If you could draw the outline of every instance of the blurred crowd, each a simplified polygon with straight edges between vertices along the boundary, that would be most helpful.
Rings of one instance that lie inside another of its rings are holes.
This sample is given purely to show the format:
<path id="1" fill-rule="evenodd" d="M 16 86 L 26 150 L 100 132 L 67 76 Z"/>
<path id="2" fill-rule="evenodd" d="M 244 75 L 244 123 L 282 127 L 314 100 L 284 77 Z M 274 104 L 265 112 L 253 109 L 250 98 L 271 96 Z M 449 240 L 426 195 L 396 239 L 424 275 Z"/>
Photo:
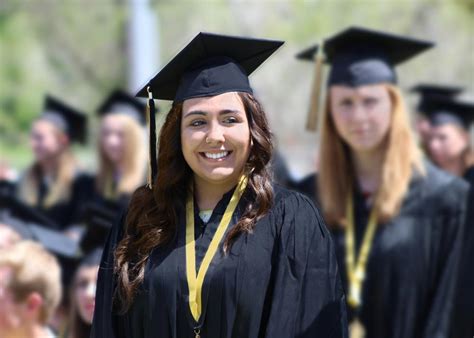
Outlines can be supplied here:
<path id="1" fill-rule="evenodd" d="M 89 337 L 93 315 L 96 284 L 101 255 L 109 230 L 124 214 L 134 191 L 146 183 L 148 165 L 147 118 L 147 104 L 125 91 L 118 89 L 109 94 L 95 112 L 99 118 L 97 126 L 86 123 L 89 115 L 70 105 L 61 98 L 45 95 L 43 107 L 38 107 L 38 117 L 31 122 L 30 132 L 31 164 L 20 174 L 6 162 L 0 163 L 0 337 L 14 337 L 59 337 L 76 338 Z M 441 83 L 421 83 L 409 93 L 399 93 L 419 96 L 418 105 L 409 109 L 414 116 L 415 123 L 409 128 L 416 136 L 417 148 L 422 151 L 421 161 L 437 167 L 445 172 L 446 177 L 458 177 L 470 185 L 474 184 L 474 153 L 471 143 L 470 127 L 474 117 L 474 103 L 459 98 L 463 88 Z M 330 205 L 326 198 L 315 197 L 321 188 L 330 191 L 330 187 L 316 184 L 314 174 L 296 182 L 290 173 L 284 157 L 276 150 L 272 162 L 274 180 L 280 184 L 310 196 L 327 211 Z M 97 157 L 97 169 L 92 173 L 89 163 L 79 163 L 72 149 L 74 143 L 85 143 L 92 127 L 97 131 L 98 138 L 94 152 Z M 337 147 L 320 149 L 317 173 L 321 170 L 326 177 L 331 177 L 327 170 L 337 171 L 336 162 L 329 162 L 327 152 L 337 152 Z M 359 192 L 367 202 L 377 197 L 366 193 L 362 186 Z M 338 218 L 336 209 L 333 214 L 324 212 L 329 224 Z M 425 204 L 418 208 L 425 210 L 437 205 Z M 465 235 L 473 225 L 465 223 Z M 406 157 L 410 156 L 411 148 L 406 147 Z M 317 59 L 314 53 L 309 56 L 310 61 Z M 330 128 L 323 121 L 320 128 Z M 456 239 L 461 242 L 463 237 L 456 234 Z M 459 284 L 455 287 L 459 292 L 463 286 Z M 446 190 L 437 193 L 450 195 Z M 350 176 L 352 171 L 348 170 L 345 175 Z M 455 263 L 465 267 L 462 261 Z M 396 186 L 397 180 L 389 181 Z"/>

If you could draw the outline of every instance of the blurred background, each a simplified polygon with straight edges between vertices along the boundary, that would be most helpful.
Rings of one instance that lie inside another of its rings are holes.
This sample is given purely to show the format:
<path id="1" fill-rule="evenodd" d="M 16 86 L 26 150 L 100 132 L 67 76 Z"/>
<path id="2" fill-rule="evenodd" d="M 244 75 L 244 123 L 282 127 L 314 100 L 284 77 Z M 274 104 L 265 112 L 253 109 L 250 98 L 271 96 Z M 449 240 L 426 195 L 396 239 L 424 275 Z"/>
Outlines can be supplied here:
<path id="1" fill-rule="evenodd" d="M 0 159 L 21 172 L 33 158 L 28 146 L 28 137 L 31 121 L 41 113 L 44 94 L 49 93 L 88 113 L 89 117 L 89 145 L 75 149 L 87 170 L 94 170 L 96 158 L 94 151 L 97 129 L 93 111 L 111 90 L 118 87 L 134 92 L 152 76 L 199 31 L 203 31 L 281 39 L 286 41 L 284 47 L 251 77 L 252 84 L 267 112 L 280 149 L 294 177 L 299 178 L 313 170 L 318 135 L 304 130 L 314 67 L 309 63 L 298 62 L 294 57 L 297 52 L 350 25 L 363 25 L 368 27 L 435 41 L 438 47 L 398 68 L 401 89 L 406 90 L 418 82 L 432 82 L 466 87 L 467 96 L 474 91 L 474 0 L 352 0 L 294 1 L 261 0 L 257 1 L 227 0 L 173 0 L 73 0 L 69 1 L 41 0 L 1 0 L 0 6 Z M 162 112 L 168 110 L 169 102 L 159 102 Z M 415 97 L 407 95 L 409 107 L 414 107 Z"/>

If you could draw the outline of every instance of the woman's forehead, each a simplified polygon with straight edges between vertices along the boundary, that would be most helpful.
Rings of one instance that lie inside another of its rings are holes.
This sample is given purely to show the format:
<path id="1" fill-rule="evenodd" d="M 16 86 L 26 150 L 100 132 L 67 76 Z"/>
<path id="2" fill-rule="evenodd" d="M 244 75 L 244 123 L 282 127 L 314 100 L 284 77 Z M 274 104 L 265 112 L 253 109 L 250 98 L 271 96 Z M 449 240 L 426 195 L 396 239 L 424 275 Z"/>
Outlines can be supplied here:
<path id="1" fill-rule="evenodd" d="M 186 116 L 187 113 L 195 111 L 199 111 L 207 113 L 217 113 L 224 110 L 228 110 L 243 111 L 244 109 L 243 103 L 240 97 L 237 92 L 228 92 L 219 95 L 208 97 L 203 97 L 188 99 L 183 102 L 183 116 Z"/>
<path id="2" fill-rule="evenodd" d="M 331 86 L 330 90 L 334 95 L 353 96 L 359 96 L 374 95 L 387 94 L 386 86 L 382 84 L 375 84 L 371 85 L 368 85 L 353 87 L 341 85 L 337 85 Z"/>

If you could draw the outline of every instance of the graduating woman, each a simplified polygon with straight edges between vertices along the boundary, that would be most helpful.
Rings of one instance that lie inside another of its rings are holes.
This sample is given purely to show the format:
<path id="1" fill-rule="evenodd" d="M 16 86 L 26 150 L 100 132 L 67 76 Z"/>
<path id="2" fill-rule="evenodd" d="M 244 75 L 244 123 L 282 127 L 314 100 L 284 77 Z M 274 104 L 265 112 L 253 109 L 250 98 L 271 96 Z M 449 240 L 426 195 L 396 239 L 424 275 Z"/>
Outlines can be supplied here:
<path id="1" fill-rule="evenodd" d="M 70 107 L 53 97 L 47 96 L 45 100 L 43 112 L 39 118 L 33 123 L 30 138 L 30 144 L 34 154 L 35 160 L 18 183 L 17 192 L 19 199 L 43 213 L 57 224 L 60 231 L 75 222 L 79 221 L 81 206 L 87 196 L 77 164 L 71 151 L 71 143 L 77 142 L 84 143 L 86 135 L 86 118 L 84 114 Z"/>
<path id="2" fill-rule="evenodd" d="M 321 204 L 325 219 L 331 227 L 349 307 L 349 329 L 351 337 L 395 338 L 447 337 L 451 321 L 456 277 L 460 255 L 461 240 L 468 186 L 465 182 L 442 172 L 423 160 L 410 129 L 408 114 L 404 106 L 401 93 L 396 84 L 395 66 L 431 46 L 426 42 L 362 28 L 352 27 L 324 41 L 323 49 L 331 68 L 328 79 L 328 90 L 321 131 L 320 170 L 317 176 L 305 180 L 305 187 Z M 317 47 L 299 54 L 300 58 L 313 59 Z M 318 54 L 317 65 L 321 62 Z"/>
<path id="3" fill-rule="evenodd" d="M 92 337 L 180 337 L 345 337 L 345 307 L 331 238 L 317 210 L 310 199 L 271 184 L 267 165 L 271 158 L 271 136 L 264 112 L 253 96 L 248 76 L 280 46 L 283 42 L 200 33 L 139 92 L 139 96 L 155 95 L 158 99 L 175 100 L 160 133 L 157 169 L 152 163 L 152 177 L 159 172 L 151 187 L 140 188 L 133 197 L 126 216 L 111 231 L 100 268 Z M 154 140 L 151 136 L 152 160 Z M 151 131 L 155 127 L 151 118 Z M 151 111 L 154 103 L 150 98 Z"/>

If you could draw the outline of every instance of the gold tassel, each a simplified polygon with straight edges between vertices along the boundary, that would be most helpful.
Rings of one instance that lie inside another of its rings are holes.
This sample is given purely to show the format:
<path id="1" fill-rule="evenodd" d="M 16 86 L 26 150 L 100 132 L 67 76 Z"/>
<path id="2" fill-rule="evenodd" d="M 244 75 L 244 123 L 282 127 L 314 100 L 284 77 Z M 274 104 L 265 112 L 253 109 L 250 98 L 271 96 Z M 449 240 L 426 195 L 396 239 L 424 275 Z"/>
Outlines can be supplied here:
<path id="1" fill-rule="evenodd" d="M 311 93 L 311 98 L 309 112 L 308 114 L 306 128 L 310 131 L 316 131 L 318 124 L 319 108 L 320 104 L 321 88 L 323 67 L 324 58 L 321 51 L 319 47 L 316 57 L 315 61 L 314 80 Z"/>

